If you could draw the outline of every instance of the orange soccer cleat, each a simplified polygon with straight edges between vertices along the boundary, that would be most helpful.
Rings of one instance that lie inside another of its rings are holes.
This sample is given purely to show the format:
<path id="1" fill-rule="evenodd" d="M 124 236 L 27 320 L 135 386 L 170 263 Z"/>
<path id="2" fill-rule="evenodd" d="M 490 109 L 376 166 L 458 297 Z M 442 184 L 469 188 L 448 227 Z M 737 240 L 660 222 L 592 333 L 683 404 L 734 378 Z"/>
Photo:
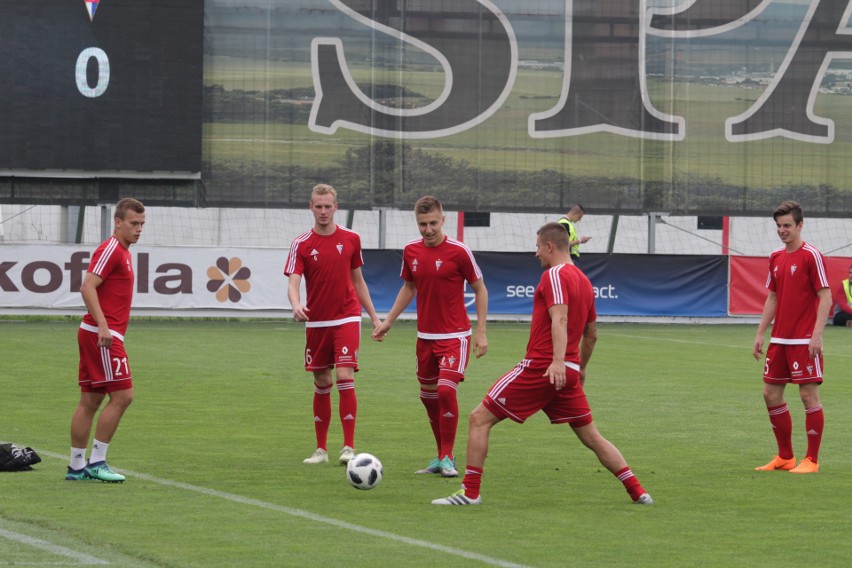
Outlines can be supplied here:
<path id="1" fill-rule="evenodd" d="M 781 458 L 776 455 L 769 463 L 763 466 L 755 468 L 756 471 L 790 470 L 793 470 L 796 466 L 796 462 L 795 457 L 787 459 Z"/>
<path id="2" fill-rule="evenodd" d="M 790 473 L 801 474 L 818 473 L 819 469 L 818 463 L 814 462 L 810 457 L 806 457 L 805 459 L 800 462 L 798 466 L 790 470 Z"/>

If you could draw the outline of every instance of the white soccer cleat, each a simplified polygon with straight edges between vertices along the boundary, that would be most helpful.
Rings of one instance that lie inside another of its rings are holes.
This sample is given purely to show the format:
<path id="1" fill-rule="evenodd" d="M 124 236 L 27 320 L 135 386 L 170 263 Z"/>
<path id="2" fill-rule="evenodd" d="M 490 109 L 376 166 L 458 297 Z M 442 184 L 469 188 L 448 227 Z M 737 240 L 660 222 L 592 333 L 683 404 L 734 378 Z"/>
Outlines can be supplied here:
<path id="1" fill-rule="evenodd" d="M 639 505 L 649 505 L 654 504 L 652 497 L 648 493 L 644 493 L 633 503 Z"/>
<path id="2" fill-rule="evenodd" d="M 456 506 L 473 505 L 480 505 L 482 501 L 481 495 L 474 499 L 471 499 L 465 496 L 465 490 L 462 488 L 453 494 L 445 498 L 437 499 L 430 502 L 434 505 L 452 505 Z"/>
<path id="3" fill-rule="evenodd" d="M 306 464 L 328 463 L 328 456 L 326 450 L 318 448 L 311 456 L 302 462 Z"/>
<path id="4" fill-rule="evenodd" d="M 340 452 L 339 461 L 339 465 L 346 465 L 350 460 L 354 458 L 356 454 L 355 449 L 349 446 L 344 446 Z"/>

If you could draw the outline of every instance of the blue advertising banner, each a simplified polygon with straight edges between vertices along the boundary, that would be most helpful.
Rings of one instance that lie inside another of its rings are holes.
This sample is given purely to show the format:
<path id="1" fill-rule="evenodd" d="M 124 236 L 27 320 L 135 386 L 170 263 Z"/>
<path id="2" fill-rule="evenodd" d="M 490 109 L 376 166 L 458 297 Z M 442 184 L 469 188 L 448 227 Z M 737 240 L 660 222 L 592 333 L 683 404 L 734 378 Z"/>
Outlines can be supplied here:
<path id="1" fill-rule="evenodd" d="M 727 316 L 727 264 L 725 256 L 673 255 L 624 255 L 589 254 L 581 256 L 581 267 L 591 280 L 595 293 L 597 310 L 600 315 L 722 317 Z M 475 256 L 484 276 L 489 293 L 489 314 L 531 314 L 533 295 L 543 270 L 533 253 L 476 252 Z M 372 251 L 364 251 L 365 264 L 363 271 L 377 310 L 384 313 L 390 309 L 402 283 L 400 277 L 401 255 L 399 251 Z M 468 310 L 473 312 L 473 295 L 469 288 L 465 292 L 469 297 Z M 408 311 L 415 311 L 413 302 Z"/>

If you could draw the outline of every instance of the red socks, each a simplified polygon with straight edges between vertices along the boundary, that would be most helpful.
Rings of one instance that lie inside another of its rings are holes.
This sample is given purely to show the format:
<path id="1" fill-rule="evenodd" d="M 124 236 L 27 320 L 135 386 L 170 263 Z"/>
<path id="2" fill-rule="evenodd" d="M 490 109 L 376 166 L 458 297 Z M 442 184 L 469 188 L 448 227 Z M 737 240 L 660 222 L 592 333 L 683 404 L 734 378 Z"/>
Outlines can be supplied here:
<path id="1" fill-rule="evenodd" d="M 354 443 L 354 439 L 357 411 L 357 399 L 353 380 L 337 381 L 337 387 L 339 394 L 339 414 L 343 431 L 343 438 L 344 446 L 355 447 Z"/>
<path id="2" fill-rule="evenodd" d="M 818 463 L 818 458 L 824 426 L 824 415 L 822 405 L 806 409 L 806 413 L 805 424 L 808 444 L 806 457 L 810 458 L 814 463 Z"/>
<path id="3" fill-rule="evenodd" d="M 458 419 L 457 383 L 451 380 L 445 379 L 439 379 L 437 394 L 439 407 L 440 437 L 440 442 L 439 459 L 448 456 L 453 457 L 454 446 L 459 418 Z"/>
<path id="4" fill-rule="evenodd" d="M 646 492 L 638 480 L 632 472 L 629 467 L 625 467 L 614 474 L 622 483 L 633 501 L 637 501 L 642 494 L 646 493 Z"/>
<path id="5" fill-rule="evenodd" d="M 339 394 L 339 413 L 343 430 L 344 446 L 354 447 L 354 438 L 357 410 L 357 400 L 355 392 L 354 381 L 338 381 L 337 386 Z M 330 394 L 333 386 L 321 387 L 314 383 L 315 389 L 313 401 L 314 422 L 317 444 L 317 448 L 327 450 L 327 441 L 332 411 Z"/>
<path id="6" fill-rule="evenodd" d="M 467 466 L 465 469 L 462 485 L 465 491 L 465 496 L 470 499 L 475 499 L 479 497 L 480 493 L 481 477 L 484 469 L 471 466 Z"/>
<path id="7" fill-rule="evenodd" d="M 315 430 L 317 443 L 317 448 L 327 450 L 327 441 L 331 411 L 331 405 L 330 396 L 331 386 L 327 387 L 321 387 L 314 383 L 315 391 L 313 399 L 313 406 Z"/>
<path id="8" fill-rule="evenodd" d="M 778 446 L 778 456 L 783 459 L 790 459 L 794 457 L 792 445 L 792 433 L 793 425 L 791 416 L 786 403 L 781 405 L 772 407 L 767 407 L 769 417 Z"/>
<path id="9" fill-rule="evenodd" d="M 438 456 L 439 459 L 444 456 L 440 456 L 441 448 L 441 434 L 440 411 L 440 406 L 437 391 L 424 390 L 421 386 L 420 397 L 422 403 L 426 409 L 432 431 L 436 441 Z"/>

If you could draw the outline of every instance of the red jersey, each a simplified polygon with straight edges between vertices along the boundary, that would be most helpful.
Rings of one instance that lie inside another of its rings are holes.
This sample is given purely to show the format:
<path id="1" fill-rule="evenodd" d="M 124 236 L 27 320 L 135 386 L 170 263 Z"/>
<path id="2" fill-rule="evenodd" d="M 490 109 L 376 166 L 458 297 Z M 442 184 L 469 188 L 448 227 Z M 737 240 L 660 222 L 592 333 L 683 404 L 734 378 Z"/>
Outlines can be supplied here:
<path id="1" fill-rule="evenodd" d="M 410 242 L 403 248 L 403 261 L 400 275 L 403 280 L 414 283 L 416 290 L 417 321 L 418 335 L 421 339 L 444 339 L 470 335 L 471 326 L 466 307 L 464 294 L 465 282 L 473 283 L 483 277 L 470 249 L 463 243 L 447 237 L 443 242 L 434 247 L 429 247 L 424 244 L 422 239 Z"/>
<path id="2" fill-rule="evenodd" d="M 553 358 L 553 348 L 551 327 L 552 321 L 549 314 L 549 307 L 556 305 L 568 305 L 568 338 L 564 361 L 579 364 L 579 344 L 587 323 L 596 321 L 593 286 L 583 272 L 574 265 L 561 264 L 545 270 L 534 293 L 530 338 L 527 347 L 525 359 L 551 362 Z"/>
<path id="3" fill-rule="evenodd" d="M 321 327 L 325 325 L 338 325 L 346 322 L 341 320 L 356 318 L 360 322 L 361 306 L 354 289 L 351 276 L 351 271 L 364 265 L 359 234 L 338 225 L 331 235 L 318 235 L 313 229 L 300 235 L 292 242 L 284 271 L 285 277 L 294 274 L 302 275 L 305 280 L 307 296 L 305 306 L 310 310 L 307 325 L 311 327 Z"/>
<path id="4" fill-rule="evenodd" d="M 775 318 L 772 327 L 770 342 L 786 344 L 808 344 L 814 329 L 819 301 L 817 293 L 820 289 L 829 287 L 823 256 L 816 248 L 804 242 L 798 250 L 788 253 L 785 248 L 778 249 L 771 254 L 769 261 L 769 272 L 766 287 L 776 293 L 777 302 Z"/>
<path id="5" fill-rule="evenodd" d="M 98 276 L 104 281 L 96 290 L 100 306 L 106 319 L 109 329 L 122 335 L 126 332 L 129 322 L 133 292 L 134 276 L 131 253 L 113 236 L 98 247 L 94 252 L 87 271 Z M 88 312 L 83 318 L 83 323 L 96 327 L 97 323 Z"/>

